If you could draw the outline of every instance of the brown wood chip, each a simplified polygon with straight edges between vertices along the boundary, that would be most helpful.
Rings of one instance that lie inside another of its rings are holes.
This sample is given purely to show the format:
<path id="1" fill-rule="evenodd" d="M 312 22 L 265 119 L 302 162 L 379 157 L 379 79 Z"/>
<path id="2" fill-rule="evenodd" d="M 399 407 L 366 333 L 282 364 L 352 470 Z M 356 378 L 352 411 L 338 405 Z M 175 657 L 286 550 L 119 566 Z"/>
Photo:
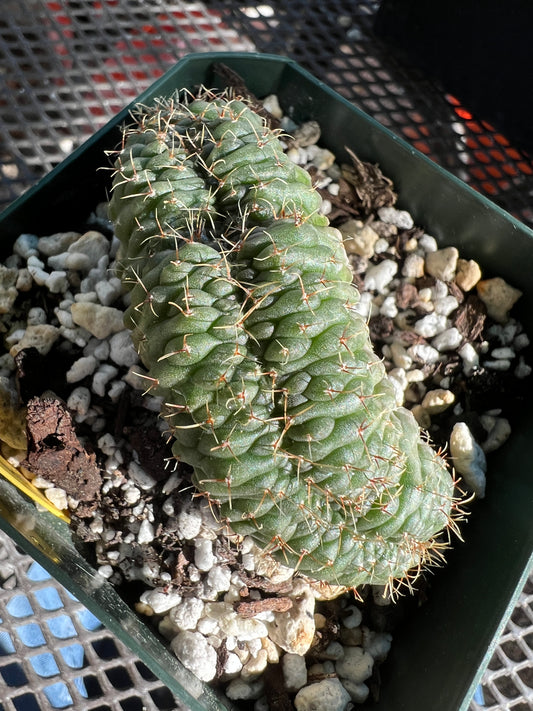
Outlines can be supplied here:
<path id="1" fill-rule="evenodd" d="M 486 309 L 481 299 L 475 295 L 470 295 L 458 308 L 455 314 L 454 325 L 467 341 L 474 341 L 480 338 L 483 332 L 486 316 Z"/>
<path id="2" fill-rule="evenodd" d="M 349 184 L 352 190 L 352 205 L 365 215 L 378 210 L 382 207 L 388 207 L 395 204 L 397 196 L 392 187 L 393 183 L 389 178 L 385 177 L 377 165 L 362 161 L 347 147 L 351 160 L 351 165 L 342 164 L 341 169 L 344 181 Z"/>
<path id="3" fill-rule="evenodd" d="M 288 593 L 292 590 L 293 584 L 291 580 L 283 581 L 279 583 L 274 583 L 266 579 L 259 576 L 255 577 L 249 577 L 245 574 L 241 574 L 241 578 L 243 585 L 247 586 L 248 588 L 261 590 L 270 594 L 284 594 Z"/>
<path id="4" fill-rule="evenodd" d="M 401 309 L 405 309 L 415 304 L 418 300 L 418 290 L 415 285 L 407 282 L 400 282 L 395 293 L 395 299 L 397 307 Z"/>
<path id="5" fill-rule="evenodd" d="M 237 603 L 235 608 L 237 613 L 242 617 L 246 618 L 250 618 L 262 612 L 268 611 L 277 612 L 285 612 L 292 608 L 293 602 L 289 597 L 273 597 L 263 599 Z"/>
<path id="6" fill-rule="evenodd" d="M 80 502 L 76 512 L 79 517 L 90 516 L 96 507 L 100 494 L 102 479 L 101 471 L 97 463 L 95 454 L 87 451 L 78 439 L 70 413 L 62 402 L 56 399 L 35 397 L 29 401 L 27 411 L 28 454 L 24 466 L 35 474 L 39 475 L 64 490 Z"/>

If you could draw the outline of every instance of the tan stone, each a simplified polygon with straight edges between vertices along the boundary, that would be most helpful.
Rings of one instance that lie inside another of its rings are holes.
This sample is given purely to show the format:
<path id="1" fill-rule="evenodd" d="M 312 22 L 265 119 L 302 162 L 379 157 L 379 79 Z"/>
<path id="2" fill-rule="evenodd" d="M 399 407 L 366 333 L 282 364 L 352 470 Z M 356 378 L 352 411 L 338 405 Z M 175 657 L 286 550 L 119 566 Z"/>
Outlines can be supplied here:
<path id="1" fill-rule="evenodd" d="M 307 584 L 302 581 L 297 581 L 290 595 L 293 601 L 292 607 L 286 612 L 273 612 L 274 620 L 268 623 L 269 636 L 272 641 L 287 652 L 302 655 L 307 652 L 313 640 L 315 632 L 314 610 L 315 606 L 314 594 Z"/>
<path id="2" fill-rule="evenodd" d="M 473 260 L 458 259 L 457 263 L 457 267 L 455 280 L 458 286 L 466 292 L 470 291 L 479 281 L 482 275 L 481 269 L 478 263 Z"/>
<path id="3" fill-rule="evenodd" d="M 104 339 L 111 335 L 124 329 L 123 314 L 119 309 L 89 302 L 78 302 L 71 305 L 71 312 L 74 323 L 84 328 L 94 336 L 99 339 Z"/>
<path id="4" fill-rule="evenodd" d="M 344 246 L 348 254 L 356 254 L 363 257 L 369 258 L 374 255 L 374 247 L 380 236 L 368 225 L 364 225 L 360 220 L 350 219 L 338 228 L 341 233 L 344 241 Z"/>
<path id="5" fill-rule="evenodd" d="M 455 400 L 455 396 L 450 390 L 438 388 L 437 389 L 431 390 L 425 395 L 421 404 L 428 414 L 431 415 L 438 414 L 446 410 Z"/>
<path id="6" fill-rule="evenodd" d="M 53 345 L 59 336 L 59 328 L 50 324 L 40 324 L 36 325 L 31 325 L 27 327 L 21 340 L 10 348 L 11 357 L 15 357 L 21 350 L 33 347 L 42 355 L 46 355 L 51 349 Z"/>
<path id="7" fill-rule="evenodd" d="M 431 252 L 426 255 L 426 271 L 432 276 L 445 282 L 450 282 L 454 278 L 459 254 L 457 248 L 453 247 L 446 247 L 435 252 Z"/>
<path id="8" fill-rule="evenodd" d="M 511 286 L 501 277 L 495 277 L 495 278 L 484 280 L 477 283 L 477 291 L 480 298 L 484 303 L 487 309 L 487 313 L 496 321 L 500 323 L 506 323 L 509 318 L 509 313 L 511 309 L 523 293 L 521 291 Z"/>

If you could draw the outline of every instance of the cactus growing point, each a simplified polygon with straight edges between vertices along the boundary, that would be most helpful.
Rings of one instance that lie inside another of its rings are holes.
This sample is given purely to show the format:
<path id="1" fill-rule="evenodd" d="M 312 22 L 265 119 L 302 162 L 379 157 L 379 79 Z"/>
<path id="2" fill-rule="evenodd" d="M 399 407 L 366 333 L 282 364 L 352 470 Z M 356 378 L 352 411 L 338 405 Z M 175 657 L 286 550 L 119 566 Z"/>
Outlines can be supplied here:
<path id="1" fill-rule="evenodd" d="M 134 125 L 126 129 L 123 146 L 117 158 L 110 212 L 120 244 L 121 275 L 132 296 L 125 320 L 147 371 L 151 390 L 164 399 L 163 413 L 174 436 L 174 456 L 194 467 L 193 480 L 234 532 L 248 534 L 282 561 L 315 578 L 350 587 L 366 583 L 389 584 L 407 580 L 440 555 L 441 533 L 453 525 L 454 483 L 445 462 L 424 439 L 412 414 L 396 404 L 394 391 L 370 343 L 366 322 L 354 309 L 359 298 L 340 235 L 319 212 L 321 200 L 308 173 L 287 159 L 278 135 L 242 100 L 207 92 L 182 104 L 177 96 L 138 109 Z"/>

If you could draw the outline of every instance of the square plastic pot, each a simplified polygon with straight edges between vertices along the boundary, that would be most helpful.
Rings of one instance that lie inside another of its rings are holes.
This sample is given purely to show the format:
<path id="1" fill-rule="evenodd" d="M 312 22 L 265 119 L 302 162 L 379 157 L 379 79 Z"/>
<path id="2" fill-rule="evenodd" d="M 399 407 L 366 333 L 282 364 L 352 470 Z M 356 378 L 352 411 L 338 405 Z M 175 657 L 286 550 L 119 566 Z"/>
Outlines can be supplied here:
<path id="1" fill-rule="evenodd" d="M 457 541 L 446 566 L 433 575 L 430 598 L 395 632 L 391 654 L 382 668 L 381 697 L 374 711 L 420 711 L 465 711 L 531 568 L 533 545 L 533 477 L 530 452 L 533 439 L 533 408 L 526 408 L 519 416 L 510 440 L 490 458 L 486 499 L 479 503 L 463 529 L 464 543 Z M 276 92 L 285 111 L 297 121 L 316 119 L 322 126 L 322 143 L 342 158 L 347 146 L 365 160 L 377 163 L 394 182 L 400 197 L 399 206 L 410 211 L 416 222 L 437 238 L 441 246 L 456 245 L 463 258 L 477 259 L 487 276 L 500 276 L 524 292 L 518 316 L 529 333 L 533 335 L 533 232 L 439 167 L 285 57 L 235 53 L 207 53 L 187 56 L 136 100 L 146 103 L 159 96 L 200 84 L 220 88 L 220 81 L 213 71 L 213 63 L 222 61 L 240 74 L 254 94 L 260 97 Z M 101 578 L 73 547 L 67 525 L 37 508 L 11 485 L 0 480 L 0 526 L 82 602 L 150 667 L 191 710 L 232 708 L 231 704 L 193 678 L 121 599 L 119 593 Z M 77 227 L 109 190 L 110 171 L 98 169 L 109 164 L 104 152 L 119 145 L 120 127 L 128 118 L 128 107 L 0 216 L 0 256 L 6 256 L 15 238 L 24 231 L 43 236 Z"/>

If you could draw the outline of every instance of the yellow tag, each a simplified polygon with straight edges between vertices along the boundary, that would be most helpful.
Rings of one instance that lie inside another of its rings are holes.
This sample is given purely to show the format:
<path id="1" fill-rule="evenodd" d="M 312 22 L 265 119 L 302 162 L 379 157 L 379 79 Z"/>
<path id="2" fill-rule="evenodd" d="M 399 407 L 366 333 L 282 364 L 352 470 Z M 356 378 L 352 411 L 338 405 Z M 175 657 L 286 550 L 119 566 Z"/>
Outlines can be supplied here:
<path id="1" fill-rule="evenodd" d="M 71 520 L 67 513 L 56 508 L 44 495 L 40 490 L 36 487 L 19 471 L 13 466 L 0 454 L 0 474 L 20 490 L 37 503 L 44 507 L 54 515 L 68 523 Z"/>

